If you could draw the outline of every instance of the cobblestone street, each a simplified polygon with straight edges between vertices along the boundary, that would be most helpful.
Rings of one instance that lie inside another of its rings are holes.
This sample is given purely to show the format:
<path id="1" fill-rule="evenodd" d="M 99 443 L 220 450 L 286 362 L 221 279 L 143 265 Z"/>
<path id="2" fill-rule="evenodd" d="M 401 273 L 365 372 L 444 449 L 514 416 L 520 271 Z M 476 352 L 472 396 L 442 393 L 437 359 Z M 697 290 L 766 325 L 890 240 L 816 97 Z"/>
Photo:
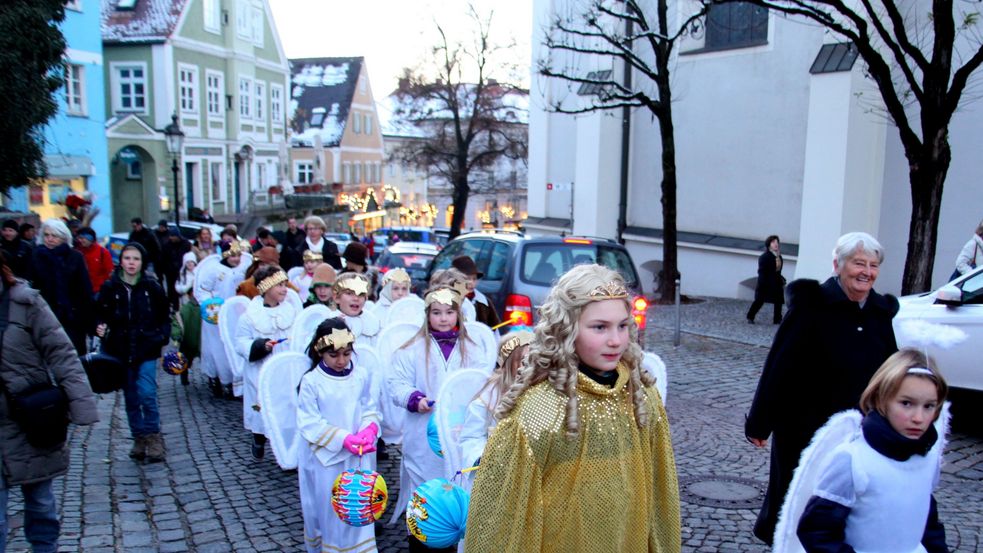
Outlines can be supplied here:
<path id="1" fill-rule="evenodd" d="M 101 422 L 92 427 L 73 429 L 71 473 L 55 481 L 62 512 L 62 551 L 108 552 L 175 551 L 302 551 L 303 536 L 296 473 L 280 471 L 268 451 L 266 460 L 254 463 L 249 456 L 248 435 L 241 425 L 241 403 L 211 399 L 199 374 L 194 374 L 190 387 L 182 387 L 178 379 L 162 373 L 158 376 L 163 427 L 168 450 L 166 463 L 142 465 L 128 459 L 129 439 L 121 393 L 100 398 Z M 742 316 L 748 302 L 716 300 L 683 307 L 684 332 L 681 347 L 673 348 L 669 329 L 673 308 L 657 307 L 651 317 L 647 346 L 661 355 L 669 368 L 668 408 L 681 484 L 684 551 L 767 551 L 753 541 L 750 530 L 767 476 L 768 451 L 755 449 L 743 439 L 743 415 L 749 403 L 775 327 L 767 324 L 747 325 Z M 968 552 L 983 548 L 983 438 L 958 434 L 950 436 L 938 497 L 942 521 L 946 524 L 951 549 Z M 17 488 L 11 493 L 9 551 L 29 550 L 23 539 L 20 494 Z M 403 551 L 405 526 L 377 524 L 380 551 Z M 380 463 L 393 502 L 398 495 L 398 452 L 391 448 L 391 459 Z"/>

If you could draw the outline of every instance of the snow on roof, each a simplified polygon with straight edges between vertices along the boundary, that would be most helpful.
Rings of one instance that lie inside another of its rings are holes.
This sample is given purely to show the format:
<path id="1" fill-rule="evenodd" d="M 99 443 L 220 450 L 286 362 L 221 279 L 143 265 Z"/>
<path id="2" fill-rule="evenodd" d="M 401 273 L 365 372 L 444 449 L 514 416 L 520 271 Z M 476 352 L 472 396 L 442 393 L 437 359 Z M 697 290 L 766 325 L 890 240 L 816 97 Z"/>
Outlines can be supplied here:
<path id="1" fill-rule="evenodd" d="M 380 124 L 384 134 L 395 136 L 419 137 L 427 134 L 418 129 L 421 123 L 434 120 L 451 119 L 452 115 L 444 101 L 431 98 L 414 98 L 398 89 L 377 105 L 380 119 Z M 491 85 L 485 90 L 489 98 L 494 100 L 494 117 L 501 121 L 528 125 L 529 96 L 527 90 Z M 475 85 L 469 84 L 460 86 L 458 93 L 461 117 L 468 118 L 475 108 L 475 100 L 473 96 Z"/>
<path id="2" fill-rule="evenodd" d="M 290 60 L 291 70 L 291 119 L 300 109 L 306 118 L 304 131 L 293 136 L 292 144 L 302 146 L 311 146 L 315 135 L 320 135 L 325 147 L 339 146 L 343 134 L 363 61 L 363 57 L 349 57 L 347 58 L 311 58 Z"/>
<path id="3" fill-rule="evenodd" d="M 101 28 L 103 41 L 111 43 L 159 42 L 166 40 L 173 32 L 183 10 L 190 0 L 138 0 L 132 9 L 118 9 L 119 0 L 102 0 Z"/>

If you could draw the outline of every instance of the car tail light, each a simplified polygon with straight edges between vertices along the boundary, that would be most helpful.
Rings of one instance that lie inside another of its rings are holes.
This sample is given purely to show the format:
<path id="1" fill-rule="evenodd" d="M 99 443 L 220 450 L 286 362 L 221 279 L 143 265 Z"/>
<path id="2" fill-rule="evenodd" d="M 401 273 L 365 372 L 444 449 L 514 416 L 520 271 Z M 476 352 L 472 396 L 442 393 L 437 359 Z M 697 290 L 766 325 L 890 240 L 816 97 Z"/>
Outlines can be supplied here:
<path id="1" fill-rule="evenodd" d="M 381 267 L 378 268 L 378 269 L 381 274 L 385 274 L 389 269 L 389 267 L 383 266 Z"/>
<path id="2" fill-rule="evenodd" d="M 593 241 L 589 239 L 577 238 L 564 238 L 562 242 L 569 244 L 589 245 L 593 244 Z"/>
<path id="3" fill-rule="evenodd" d="M 649 304 L 645 297 L 639 296 L 632 301 L 632 314 L 637 326 L 640 330 L 644 330 L 646 326 L 646 312 Z"/>
<path id="4" fill-rule="evenodd" d="M 504 317 L 508 320 L 514 325 L 532 326 L 532 306 L 530 298 L 523 295 L 511 294 L 506 297 Z"/>

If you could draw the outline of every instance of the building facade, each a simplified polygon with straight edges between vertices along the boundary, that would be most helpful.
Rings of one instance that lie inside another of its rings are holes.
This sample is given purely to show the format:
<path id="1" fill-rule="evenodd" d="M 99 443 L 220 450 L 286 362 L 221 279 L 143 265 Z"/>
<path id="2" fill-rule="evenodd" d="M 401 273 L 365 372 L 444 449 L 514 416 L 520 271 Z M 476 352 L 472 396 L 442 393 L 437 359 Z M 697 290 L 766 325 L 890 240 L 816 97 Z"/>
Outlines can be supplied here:
<path id="1" fill-rule="evenodd" d="M 784 243 L 786 278 L 827 278 L 832 272 L 831 251 L 838 236 L 849 231 L 866 231 L 879 238 L 887 254 L 876 286 L 881 292 L 900 292 L 911 209 L 907 162 L 894 127 L 885 123 L 885 113 L 855 51 L 817 27 L 763 11 L 733 14 L 712 11 L 700 34 L 684 37 L 673 61 L 673 98 L 678 186 L 679 269 L 685 294 L 749 298 L 753 293 L 757 258 L 767 235 L 778 234 Z M 662 247 L 661 190 L 661 145 L 657 123 L 646 109 L 631 112 L 629 141 L 623 142 L 620 112 L 559 115 L 546 108 L 558 100 L 569 106 L 585 106 L 590 99 L 578 95 L 568 85 L 533 74 L 530 117 L 529 230 L 538 233 L 573 233 L 619 238 L 617 228 L 622 148 L 628 148 L 627 227 L 621 236 L 650 287 L 661 269 Z M 983 111 L 971 102 L 956 114 L 949 131 L 953 155 L 940 220 L 934 284 L 941 284 L 952 270 L 956 256 L 983 215 L 983 188 L 974 183 L 983 166 L 978 155 Z M 571 2 L 535 1 L 534 44 L 542 45 L 551 18 Z M 583 63 L 584 71 L 608 70 L 621 79 L 622 63 L 594 58 Z M 674 16 L 683 16 L 691 5 L 676 2 Z M 713 21 L 742 21 L 740 29 Z M 546 54 L 534 51 L 534 62 Z"/>
<path id="2" fill-rule="evenodd" d="M 107 122 L 115 229 L 125 229 L 132 216 L 142 216 L 146 221 L 172 217 L 176 206 L 185 217 L 203 209 L 216 216 L 238 214 L 275 205 L 286 163 L 288 65 L 266 0 L 103 0 L 102 28 L 106 67 L 106 111 L 112 115 Z M 163 131 L 175 114 L 186 139 L 178 156 L 177 199 L 172 168 L 174 157 L 167 151 Z"/>
<path id="3" fill-rule="evenodd" d="M 89 199 L 101 212 L 92 222 L 93 227 L 100 236 L 110 231 L 114 207 L 111 201 L 107 147 L 104 131 L 106 113 L 102 99 L 104 95 L 104 63 L 101 37 L 99 32 L 100 12 L 100 0 L 75 0 L 67 3 L 65 18 L 61 25 L 67 46 L 64 56 L 65 66 L 65 85 L 57 94 L 60 108 L 45 130 L 45 161 L 49 176 L 42 181 L 11 190 L 7 206 L 16 211 L 33 211 L 43 219 L 68 216 L 65 200 L 70 193 Z"/>

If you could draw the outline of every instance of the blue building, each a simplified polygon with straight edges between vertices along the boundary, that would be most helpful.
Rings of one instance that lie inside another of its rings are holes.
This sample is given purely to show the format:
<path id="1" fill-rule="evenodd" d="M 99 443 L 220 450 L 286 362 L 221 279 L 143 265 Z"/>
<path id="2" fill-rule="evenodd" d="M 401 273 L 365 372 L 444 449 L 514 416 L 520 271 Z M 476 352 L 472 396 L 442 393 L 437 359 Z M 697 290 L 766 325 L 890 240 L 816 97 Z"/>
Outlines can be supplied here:
<path id="1" fill-rule="evenodd" d="M 59 111 L 49 122 L 45 132 L 45 159 L 49 176 L 43 181 L 12 190 L 7 205 L 11 210 L 36 212 L 42 219 L 52 217 L 63 217 L 68 213 L 63 201 L 70 192 L 85 193 L 102 212 L 93 222 L 93 226 L 100 238 L 111 231 L 112 212 L 107 143 L 105 132 L 105 87 L 101 27 L 101 0 L 70 0 L 66 6 L 66 17 L 61 26 L 67 45 L 64 57 L 66 86 L 58 93 Z"/>

